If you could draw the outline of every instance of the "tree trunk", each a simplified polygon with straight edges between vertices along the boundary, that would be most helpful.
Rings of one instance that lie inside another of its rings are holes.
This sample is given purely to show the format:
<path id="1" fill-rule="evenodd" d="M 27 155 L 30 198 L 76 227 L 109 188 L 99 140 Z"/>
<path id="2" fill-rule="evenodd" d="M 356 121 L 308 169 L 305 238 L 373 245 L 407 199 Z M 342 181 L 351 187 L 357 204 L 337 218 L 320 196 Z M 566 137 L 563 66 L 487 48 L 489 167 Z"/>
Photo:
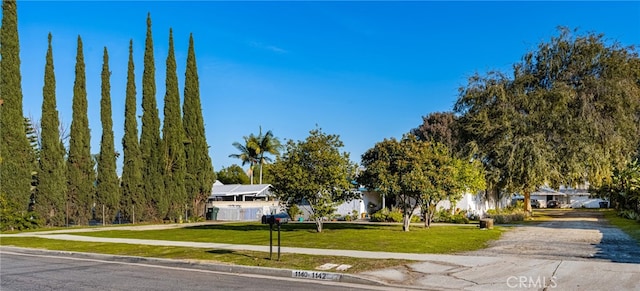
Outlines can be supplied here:
<path id="1" fill-rule="evenodd" d="M 530 191 L 526 190 L 525 192 L 524 190 L 524 209 L 527 215 L 531 216 L 532 212 L 530 196 Z"/>
<path id="2" fill-rule="evenodd" d="M 411 214 L 409 214 L 405 213 L 403 217 L 403 231 L 408 232 L 409 230 L 410 223 L 411 219 Z"/>
<path id="3" fill-rule="evenodd" d="M 262 184 L 262 171 L 263 167 L 262 166 L 262 162 L 260 162 L 260 173 L 259 180 L 259 184 Z"/>
<path id="4" fill-rule="evenodd" d="M 320 233 L 322 232 L 323 226 L 322 218 L 315 218 L 316 228 L 317 232 Z"/>

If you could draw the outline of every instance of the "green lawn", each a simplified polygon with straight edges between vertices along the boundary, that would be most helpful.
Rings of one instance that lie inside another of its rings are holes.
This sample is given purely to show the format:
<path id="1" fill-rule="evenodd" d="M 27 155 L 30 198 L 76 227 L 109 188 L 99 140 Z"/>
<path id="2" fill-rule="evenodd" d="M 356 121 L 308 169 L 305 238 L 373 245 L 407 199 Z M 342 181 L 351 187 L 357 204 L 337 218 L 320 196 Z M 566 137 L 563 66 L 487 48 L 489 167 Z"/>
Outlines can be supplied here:
<path id="1" fill-rule="evenodd" d="M 176 247 L 153 246 L 110 243 L 99 243 L 53 240 L 34 237 L 3 237 L 0 241 L 0 245 L 11 246 L 17 246 L 40 249 L 95 253 L 131 256 L 189 260 L 251 266 L 294 269 L 312 270 L 319 266 L 328 263 L 353 265 L 344 273 L 353 273 L 402 265 L 412 261 L 389 259 L 381 260 L 331 256 L 317 256 L 298 254 L 281 254 L 280 261 L 277 261 L 277 252 L 275 248 L 272 260 L 269 259 L 269 253 L 256 252 Z"/>
<path id="2" fill-rule="evenodd" d="M 636 221 L 624 218 L 618 216 L 615 210 L 608 210 L 604 211 L 605 217 L 612 225 L 620 229 L 636 240 L 640 245 L 640 223 Z"/>
<path id="3" fill-rule="evenodd" d="M 453 253 L 474 250 L 485 247 L 489 241 L 497 239 L 505 229 L 500 227 L 490 230 L 479 230 L 476 225 L 460 225 L 434 226 L 429 229 L 412 224 L 410 232 L 403 232 L 400 225 L 327 223 L 322 233 L 315 232 L 315 225 L 307 223 L 291 223 L 283 226 L 281 230 L 282 246 L 375 251 L 386 251 L 416 253 Z M 331 256 L 317 256 L 297 254 L 281 254 L 281 261 L 276 261 L 276 252 L 272 260 L 268 260 L 269 254 L 260 252 L 153 246 L 110 243 L 98 243 L 52 240 L 35 237 L 1 237 L 0 245 L 47 249 L 135 256 L 209 261 L 242 265 L 311 270 L 325 263 L 346 264 L 354 266 L 346 272 L 352 273 L 401 265 L 410 262 L 405 260 L 387 260 L 365 259 Z M 269 245 L 269 226 L 256 223 L 230 223 L 173 229 L 138 231 L 110 230 L 106 228 L 102 231 L 72 234 L 99 237 L 108 237 L 243 244 L 262 245 Z M 274 245 L 278 233 L 274 230 Z"/>
<path id="4" fill-rule="evenodd" d="M 421 226 L 411 225 L 411 232 L 403 232 L 400 225 L 357 224 L 343 223 L 325 223 L 323 233 L 316 233 L 314 223 L 295 223 L 283 225 L 281 229 L 281 246 L 332 249 L 360 250 L 369 251 L 385 251 L 415 253 L 452 253 L 476 250 L 486 247 L 489 241 L 498 239 L 503 230 L 500 226 L 490 230 L 479 230 L 476 225 L 458 225 L 436 226 L 427 229 Z M 137 231 L 123 230 L 108 230 L 97 232 L 77 233 L 73 234 L 98 237 L 128 238 L 204 242 L 258 245 L 269 245 L 269 226 L 256 223 L 231 223 L 227 224 L 210 225 L 175 229 Z M 274 231 L 274 242 L 278 234 Z"/>

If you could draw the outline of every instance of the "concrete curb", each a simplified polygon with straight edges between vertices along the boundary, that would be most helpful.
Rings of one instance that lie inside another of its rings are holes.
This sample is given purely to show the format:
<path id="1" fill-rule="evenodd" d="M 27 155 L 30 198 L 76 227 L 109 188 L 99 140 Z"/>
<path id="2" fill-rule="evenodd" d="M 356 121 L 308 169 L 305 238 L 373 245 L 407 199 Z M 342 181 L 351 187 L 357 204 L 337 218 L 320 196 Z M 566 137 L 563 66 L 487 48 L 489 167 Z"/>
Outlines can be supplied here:
<path id="1" fill-rule="evenodd" d="M 294 278 L 291 273 L 297 270 L 263 267 L 220 264 L 200 261 L 173 259 L 167 259 L 147 257 L 115 255 L 80 252 L 36 249 L 10 246 L 0 246 L 0 250 L 12 251 L 29 254 L 46 255 L 87 259 L 95 259 L 112 262 L 133 263 L 180 268 L 212 271 L 216 272 L 238 274 L 249 274 L 273 277 Z M 403 286 L 348 274 L 328 272 L 322 272 L 329 274 L 335 274 L 338 279 L 329 281 L 364 285 L 385 286 L 397 288 L 414 289 L 410 286 Z M 320 272 L 315 270 L 307 270 L 310 272 Z"/>

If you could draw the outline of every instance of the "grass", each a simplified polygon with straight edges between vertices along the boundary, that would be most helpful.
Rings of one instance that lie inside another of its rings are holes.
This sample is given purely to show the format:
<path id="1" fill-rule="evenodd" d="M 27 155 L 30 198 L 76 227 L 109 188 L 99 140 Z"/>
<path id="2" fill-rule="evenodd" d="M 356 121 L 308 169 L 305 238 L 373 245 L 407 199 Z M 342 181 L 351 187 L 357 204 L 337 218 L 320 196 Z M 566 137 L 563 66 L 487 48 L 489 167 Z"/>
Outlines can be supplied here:
<path id="1" fill-rule="evenodd" d="M 0 241 L 1 245 L 17 246 L 40 249 L 69 251 L 132 256 L 189 260 L 251 266 L 312 270 L 326 263 L 343 264 L 353 265 L 344 273 L 353 273 L 402 265 L 412 261 L 388 259 L 383 260 L 330 256 L 316 256 L 300 254 L 281 254 L 280 261 L 276 261 L 277 255 L 274 248 L 273 260 L 269 260 L 269 253 L 246 251 L 218 250 L 180 247 L 172 247 L 107 243 L 99 243 L 53 240 L 35 237 L 3 237 Z"/>
<path id="2" fill-rule="evenodd" d="M 281 246 L 294 247 L 374 251 L 387 251 L 413 253 L 453 253 L 477 250 L 486 247 L 489 241 L 498 239 L 504 229 L 497 227 L 492 230 L 480 230 L 474 225 L 458 225 L 434 226 L 429 229 L 412 225 L 410 232 L 403 232 L 400 225 L 357 224 L 343 223 L 325 223 L 323 233 L 316 233 L 315 224 L 307 223 L 282 225 L 281 234 Z M 269 226 L 256 223 L 231 223 L 172 229 L 137 231 L 131 230 L 109 230 L 87 233 L 73 233 L 79 235 L 98 237 L 127 238 L 203 242 L 258 245 L 269 245 Z M 278 233 L 274 229 L 274 241 Z"/>
<path id="3" fill-rule="evenodd" d="M 375 251 L 388 251 L 414 253 L 454 253 L 474 250 L 486 247 L 489 241 L 497 239 L 506 228 L 497 227 L 492 230 L 479 230 L 475 225 L 460 225 L 434 226 L 429 229 L 412 224 L 410 232 L 403 232 L 400 225 L 333 223 L 325 223 L 323 233 L 316 233 L 314 224 L 306 223 L 291 223 L 283 226 L 281 230 L 282 247 L 299 247 Z M 0 238 L 0 245 L 10 245 L 22 247 L 133 256 L 209 261 L 215 262 L 242 265 L 268 267 L 312 270 L 321 265 L 328 263 L 353 265 L 346 273 L 353 273 L 402 265 L 412 261 L 402 260 L 391 260 L 367 259 L 332 256 L 318 256 L 298 254 L 281 254 L 281 260 L 272 260 L 268 259 L 269 254 L 261 252 L 205 249 L 178 247 L 165 247 L 111 243 L 99 243 L 52 240 L 35 237 L 5 237 Z M 98 237 L 129 238 L 220 243 L 263 245 L 269 245 L 269 226 L 256 223 L 229 223 L 172 229 L 136 231 L 132 230 L 110 230 L 106 228 L 102 231 L 75 233 L 73 234 Z M 274 230 L 274 245 L 278 233 Z"/>
<path id="4" fill-rule="evenodd" d="M 640 244 L 640 223 L 634 220 L 628 219 L 618 216 L 616 210 L 605 210 L 604 213 L 605 217 L 609 222 L 609 223 L 625 232 L 626 233 Z"/>

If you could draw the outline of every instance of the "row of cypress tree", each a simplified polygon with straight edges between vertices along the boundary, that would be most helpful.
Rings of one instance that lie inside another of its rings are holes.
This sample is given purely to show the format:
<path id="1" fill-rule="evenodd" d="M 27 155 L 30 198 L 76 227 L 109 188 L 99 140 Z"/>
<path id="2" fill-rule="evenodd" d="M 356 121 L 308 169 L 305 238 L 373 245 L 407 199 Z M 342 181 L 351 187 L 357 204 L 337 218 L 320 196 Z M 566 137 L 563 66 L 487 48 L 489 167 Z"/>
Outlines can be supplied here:
<path id="1" fill-rule="evenodd" d="M 78 36 L 73 101 L 73 114 L 69 139 L 69 148 L 66 152 L 60 133 L 55 91 L 56 82 L 54 70 L 51 33 L 48 37 L 43 94 L 40 149 L 37 157 L 27 139 L 23 120 L 16 1 L 3 0 L 2 36 L 0 40 L 1 105 L 0 186 L 2 214 L 9 213 L 21 219 L 2 219 L 3 229 L 12 224 L 19 228 L 17 220 L 39 220 L 43 224 L 54 226 L 69 224 L 87 224 L 93 219 L 109 223 L 117 219 L 121 221 L 155 221 L 165 219 L 177 220 L 181 215 L 202 216 L 204 211 L 203 203 L 210 193 L 215 176 L 208 150 L 203 121 L 193 36 L 190 36 L 185 77 L 184 99 L 181 110 L 172 30 L 169 36 L 169 51 L 166 62 L 166 93 L 164 99 L 164 124 L 161 137 L 156 96 L 153 45 L 150 14 L 147 19 L 142 92 L 142 131 L 139 140 L 136 116 L 136 89 L 133 56 L 133 41 L 130 41 L 126 90 L 124 135 L 122 140 L 123 152 L 123 166 L 121 179 L 117 177 L 112 117 L 109 60 L 107 48 L 104 48 L 101 81 L 101 113 L 102 133 L 99 155 L 91 156 L 87 108 L 86 77 L 82 41 Z"/>

